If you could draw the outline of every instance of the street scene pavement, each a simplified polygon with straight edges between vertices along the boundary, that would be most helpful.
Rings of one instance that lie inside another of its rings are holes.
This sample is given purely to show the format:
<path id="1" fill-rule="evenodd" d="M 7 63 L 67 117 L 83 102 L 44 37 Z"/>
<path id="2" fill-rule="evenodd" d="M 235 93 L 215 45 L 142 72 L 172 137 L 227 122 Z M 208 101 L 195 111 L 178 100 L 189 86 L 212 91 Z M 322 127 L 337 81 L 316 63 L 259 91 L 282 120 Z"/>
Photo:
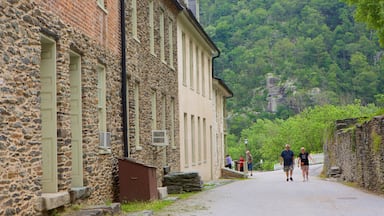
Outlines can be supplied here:
<path id="1" fill-rule="evenodd" d="M 293 181 L 286 182 L 285 173 L 281 170 L 269 172 L 257 172 L 245 180 L 238 180 L 197 194 L 185 200 L 181 200 L 177 201 L 160 213 L 155 213 L 156 216 L 232 216 L 245 215 L 289 216 L 293 215 L 324 216 L 377 216 L 384 215 L 384 197 L 363 191 L 359 189 L 347 186 L 337 182 L 325 179 L 321 179 L 317 177 L 322 169 L 322 165 L 311 165 L 309 181 L 303 182 L 300 168 L 295 168 L 293 177 Z"/>

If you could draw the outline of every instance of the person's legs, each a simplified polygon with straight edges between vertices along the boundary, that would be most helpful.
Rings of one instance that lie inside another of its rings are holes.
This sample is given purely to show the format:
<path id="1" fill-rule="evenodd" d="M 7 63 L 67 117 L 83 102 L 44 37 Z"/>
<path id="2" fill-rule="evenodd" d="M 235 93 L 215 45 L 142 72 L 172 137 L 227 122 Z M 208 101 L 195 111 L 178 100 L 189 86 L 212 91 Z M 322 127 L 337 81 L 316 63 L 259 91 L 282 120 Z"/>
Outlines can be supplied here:
<path id="1" fill-rule="evenodd" d="M 286 175 L 286 181 L 289 181 L 289 166 L 284 166 L 283 169 Z"/>
<path id="2" fill-rule="evenodd" d="M 292 164 L 289 168 L 290 178 L 291 181 L 293 181 L 292 175 L 293 173 L 293 166 Z"/>
<path id="3" fill-rule="evenodd" d="M 248 171 L 250 171 L 250 175 L 252 176 L 253 175 L 252 170 L 252 163 L 248 163 Z"/>
<path id="4" fill-rule="evenodd" d="M 305 172 L 306 178 L 307 182 L 308 181 L 309 171 L 309 166 L 306 166 Z"/>

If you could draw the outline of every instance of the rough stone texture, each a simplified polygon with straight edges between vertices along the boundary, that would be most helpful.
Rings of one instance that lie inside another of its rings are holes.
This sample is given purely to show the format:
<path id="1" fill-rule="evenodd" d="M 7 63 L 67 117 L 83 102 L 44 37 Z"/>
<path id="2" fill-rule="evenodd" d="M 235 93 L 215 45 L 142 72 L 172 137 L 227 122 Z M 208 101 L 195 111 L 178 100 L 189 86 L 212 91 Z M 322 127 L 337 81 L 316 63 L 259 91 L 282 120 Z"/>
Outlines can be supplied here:
<path id="1" fill-rule="evenodd" d="M 384 130 L 384 116 L 378 116 L 369 121 L 362 122 L 362 119 L 349 119 L 337 121 L 335 127 L 335 131 L 332 138 L 328 139 L 324 146 L 325 159 L 324 162 L 325 174 L 331 171 L 333 166 L 339 167 L 341 171 L 340 178 L 345 181 L 354 182 L 358 183 L 360 186 L 373 191 L 384 192 L 384 146 L 383 142 Z"/>
<path id="2" fill-rule="evenodd" d="M 41 34 L 56 41 L 57 139 L 58 192 L 69 192 L 71 188 L 71 170 L 72 160 L 69 65 L 71 50 L 81 55 L 82 74 L 83 165 L 84 184 L 89 194 L 76 202 L 84 204 L 99 204 L 118 199 L 118 158 L 123 156 L 121 97 L 121 66 L 119 16 L 119 1 L 106 0 L 107 14 L 97 6 L 95 1 L 49 0 L 30 0 L 2 1 L 0 3 L 0 159 L 0 215 L 41 215 L 43 210 L 42 201 L 42 124 L 40 108 L 41 104 L 40 92 L 41 88 L 40 72 Z M 166 63 L 160 60 L 160 51 L 159 20 L 155 19 L 155 56 L 149 52 L 148 1 L 138 1 L 138 39 L 132 37 L 130 18 L 131 10 L 130 5 L 126 3 L 127 37 L 127 63 L 129 82 L 129 119 L 134 120 L 133 83 L 140 82 L 140 138 L 134 136 L 134 121 L 130 121 L 130 143 L 134 143 L 135 139 L 139 139 L 142 150 L 135 149 L 135 145 L 130 145 L 130 156 L 147 164 L 159 167 L 158 182 L 162 181 L 162 165 L 170 165 L 174 171 L 179 169 L 179 148 L 166 148 L 167 159 L 163 159 L 160 150 L 150 145 L 151 135 L 151 92 L 156 89 L 157 99 L 157 127 L 161 128 L 162 103 L 160 99 L 163 94 L 166 98 L 165 113 L 167 112 L 165 128 L 170 131 L 170 99 L 174 99 L 175 114 L 178 114 L 177 85 L 177 71 L 169 64 L 168 23 L 169 18 L 173 19 L 173 33 L 176 34 L 176 19 L 177 9 L 170 0 L 155 1 L 155 18 L 159 15 L 161 8 L 165 10 L 165 51 Z M 111 154 L 99 154 L 99 138 L 97 96 L 97 64 L 105 65 L 107 73 L 107 131 L 112 133 Z M 176 36 L 173 36 L 173 66 L 177 66 L 176 57 Z M 178 115 L 175 115 L 175 140 L 178 140 Z"/>
<path id="3" fill-rule="evenodd" d="M 172 173 L 165 175 L 163 181 L 163 185 L 167 187 L 169 195 L 170 194 L 176 194 L 184 192 L 201 191 L 203 187 L 202 183 L 201 178 L 197 172 L 185 172 L 187 173 L 180 172 L 176 172 L 178 173 Z"/>
<path id="4" fill-rule="evenodd" d="M 161 187 L 161 182 L 163 175 L 163 167 L 168 165 L 172 171 L 180 171 L 180 149 L 178 145 L 173 147 L 169 145 L 165 148 L 157 147 L 151 145 L 152 117 L 152 96 L 155 91 L 156 99 L 156 129 L 167 129 L 169 141 L 170 140 L 171 120 L 173 117 L 175 122 L 174 129 L 175 132 L 174 139 L 179 140 L 178 96 L 177 77 L 177 59 L 176 16 L 178 11 L 171 1 L 161 0 L 157 1 L 153 1 L 154 15 L 154 32 L 155 38 L 154 55 L 150 51 L 149 0 L 142 0 L 137 1 L 138 15 L 137 23 L 138 27 L 137 38 L 132 37 L 132 20 L 128 16 L 126 20 L 127 38 L 127 58 L 129 109 L 129 144 L 129 156 L 133 159 L 137 161 L 157 168 L 157 185 Z M 165 61 L 160 60 L 160 22 L 159 18 L 162 10 L 164 10 L 165 54 Z M 134 136 L 136 129 L 134 120 L 136 116 L 135 111 L 136 106 L 134 89 L 137 83 L 139 87 L 139 111 L 140 131 L 139 137 Z M 168 28 L 172 28 L 173 35 L 172 39 L 173 47 L 173 62 L 170 64 Z M 174 99 L 174 116 L 171 116 L 171 100 Z M 126 14 L 131 14 L 131 5 L 129 4 L 126 9 Z M 162 122 L 163 110 L 165 111 L 165 123 Z M 169 26 L 169 19 L 173 20 L 173 25 Z M 134 145 L 139 138 L 139 146 Z M 162 97 L 165 97 L 165 104 L 162 103 Z"/>

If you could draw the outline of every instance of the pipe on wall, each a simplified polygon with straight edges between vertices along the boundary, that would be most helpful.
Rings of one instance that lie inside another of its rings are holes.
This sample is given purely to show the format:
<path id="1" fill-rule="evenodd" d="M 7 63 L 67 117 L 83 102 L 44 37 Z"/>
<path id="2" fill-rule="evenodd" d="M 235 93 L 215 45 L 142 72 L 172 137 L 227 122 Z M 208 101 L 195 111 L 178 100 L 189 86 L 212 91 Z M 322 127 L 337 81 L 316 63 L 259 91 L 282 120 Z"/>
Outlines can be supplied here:
<path id="1" fill-rule="evenodd" d="M 120 17 L 121 39 L 121 73 L 122 85 L 121 89 L 122 103 L 122 116 L 123 142 L 124 146 L 123 148 L 124 154 L 125 159 L 129 156 L 128 141 L 128 131 L 127 98 L 127 78 L 126 57 L 126 41 L 125 20 L 125 0 L 120 0 Z"/>

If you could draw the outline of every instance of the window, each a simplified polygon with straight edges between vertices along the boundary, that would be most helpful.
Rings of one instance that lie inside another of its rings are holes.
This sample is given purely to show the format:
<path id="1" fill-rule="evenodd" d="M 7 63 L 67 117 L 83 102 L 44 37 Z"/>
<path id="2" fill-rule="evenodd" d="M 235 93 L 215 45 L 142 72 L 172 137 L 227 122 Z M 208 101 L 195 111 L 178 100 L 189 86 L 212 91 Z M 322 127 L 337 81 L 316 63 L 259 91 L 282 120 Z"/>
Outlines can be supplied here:
<path id="1" fill-rule="evenodd" d="M 160 21 L 160 57 L 161 61 L 165 62 L 165 36 L 164 27 L 165 29 L 164 22 L 164 11 L 165 10 L 161 9 L 160 18 L 159 17 Z"/>
<path id="2" fill-rule="evenodd" d="M 97 5 L 102 9 L 105 11 L 106 11 L 106 8 L 105 5 L 106 7 L 105 2 L 104 0 L 95 0 L 97 1 Z"/>
<path id="3" fill-rule="evenodd" d="M 139 83 L 135 83 L 134 86 L 134 114 L 135 112 L 134 118 L 135 136 L 135 144 L 136 150 L 140 150 L 141 149 L 140 144 L 140 114 L 139 95 L 140 85 Z"/>
<path id="4" fill-rule="evenodd" d="M 203 129 L 202 127 L 203 135 L 203 153 L 204 163 L 207 163 L 207 135 L 206 120 L 207 119 L 203 118 Z"/>
<path id="5" fill-rule="evenodd" d="M 155 55 L 154 42 L 154 4 L 153 0 L 149 2 L 149 18 L 150 34 L 150 50 L 151 54 Z"/>
<path id="6" fill-rule="evenodd" d="M 192 155 L 192 165 L 195 165 L 196 163 L 196 154 L 195 137 L 195 117 L 193 114 L 191 117 L 191 137 L 192 153 L 191 151 Z"/>
<path id="7" fill-rule="evenodd" d="M 174 68 L 173 59 L 174 61 L 173 56 L 173 51 L 174 53 L 173 46 L 173 21 L 170 17 L 168 24 L 168 32 L 169 48 L 169 66 L 172 68 Z"/>
<path id="8" fill-rule="evenodd" d="M 193 89 L 194 89 L 194 78 L 193 80 L 194 74 L 194 68 L 193 64 L 194 66 L 193 55 L 193 44 L 192 40 L 190 40 L 189 45 L 189 52 L 190 50 L 189 57 L 189 61 L 190 69 L 189 67 L 190 79 L 190 88 Z"/>
<path id="9" fill-rule="evenodd" d="M 152 115 L 152 130 L 156 130 L 157 128 L 157 123 L 156 125 L 157 120 L 157 116 L 156 109 L 157 109 L 156 104 L 156 93 L 155 89 L 152 93 L 151 99 L 151 103 L 152 107 L 151 105 Z"/>
<path id="10" fill-rule="evenodd" d="M 162 115 L 161 118 L 161 128 L 162 130 L 166 130 L 166 95 L 163 94 L 161 98 L 162 111 L 161 114 Z"/>
<path id="11" fill-rule="evenodd" d="M 188 118 L 187 113 L 184 113 L 184 166 L 187 167 L 188 167 L 189 163 L 189 156 L 188 158 L 189 154 L 188 141 Z"/>
<path id="12" fill-rule="evenodd" d="M 132 10 L 131 12 L 132 16 L 132 36 L 137 39 L 138 39 L 137 28 L 137 0 L 132 0 L 132 6 L 131 4 L 132 8 L 131 8 Z"/>
<path id="13" fill-rule="evenodd" d="M 208 60 L 208 72 L 210 73 L 207 73 L 211 76 L 208 77 L 208 85 L 209 83 L 208 87 L 209 89 L 208 88 L 209 94 L 209 99 L 212 99 L 212 79 L 211 75 L 212 73 L 211 68 L 212 70 L 211 62 L 212 61 Z"/>
<path id="14" fill-rule="evenodd" d="M 174 150 L 176 148 L 175 143 L 175 99 L 173 98 L 171 98 L 170 111 L 171 126 L 170 131 L 170 138 L 171 146 Z"/>
<path id="15" fill-rule="evenodd" d="M 98 78 L 98 83 L 97 87 L 98 95 L 98 112 L 99 124 L 99 128 L 100 132 L 105 132 L 107 131 L 106 124 L 106 78 L 105 67 L 101 65 L 100 64 L 97 68 Z"/>
<path id="16" fill-rule="evenodd" d="M 201 119 L 202 118 L 198 117 L 198 126 L 197 124 L 198 128 L 197 126 L 198 132 L 198 141 L 197 139 L 198 145 L 198 152 L 197 150 L 198 158 L 198 163 L 201 164 L 202 158 L 202 142 L 201 137 L 202 139 L 201 134 Z"/>
<path id="17" fill-rule="evenodd" d="M 205 72 L 206 72 L 205 65 L 205 60 L 204 56 L 205 57 L 203 52 L 201 52 L 201 62 L 202 68 L 201 72 L 202 76 L 202 96 L 205 97 L 205 75 L 206 77 Z"/>
<path id="18" fill-rule="evenodd" d="M 200 91 L 200 68 L 199 53 L 199 49 L 197 45 L 196 46 L 196 53 L 195 51 L 196 58 L 195 56 L 196 62 L 196 67 L 195 65 L 196 71 L 196 91 L 199 95 Z"/>
<path id="19" fill-rule="evenodd" d="M 184 32 L 182 32 L 182 62 L 183 66 L 182 67 L 183 69 L 182 74 L 183 72 L 182 81 L 183 85 L 186 86 L 187 84 L 186 78 L 187 76 L 187 55 L 186 57 L 187 47 L 186 49 L 187 44 L 186 37 Z"/>

